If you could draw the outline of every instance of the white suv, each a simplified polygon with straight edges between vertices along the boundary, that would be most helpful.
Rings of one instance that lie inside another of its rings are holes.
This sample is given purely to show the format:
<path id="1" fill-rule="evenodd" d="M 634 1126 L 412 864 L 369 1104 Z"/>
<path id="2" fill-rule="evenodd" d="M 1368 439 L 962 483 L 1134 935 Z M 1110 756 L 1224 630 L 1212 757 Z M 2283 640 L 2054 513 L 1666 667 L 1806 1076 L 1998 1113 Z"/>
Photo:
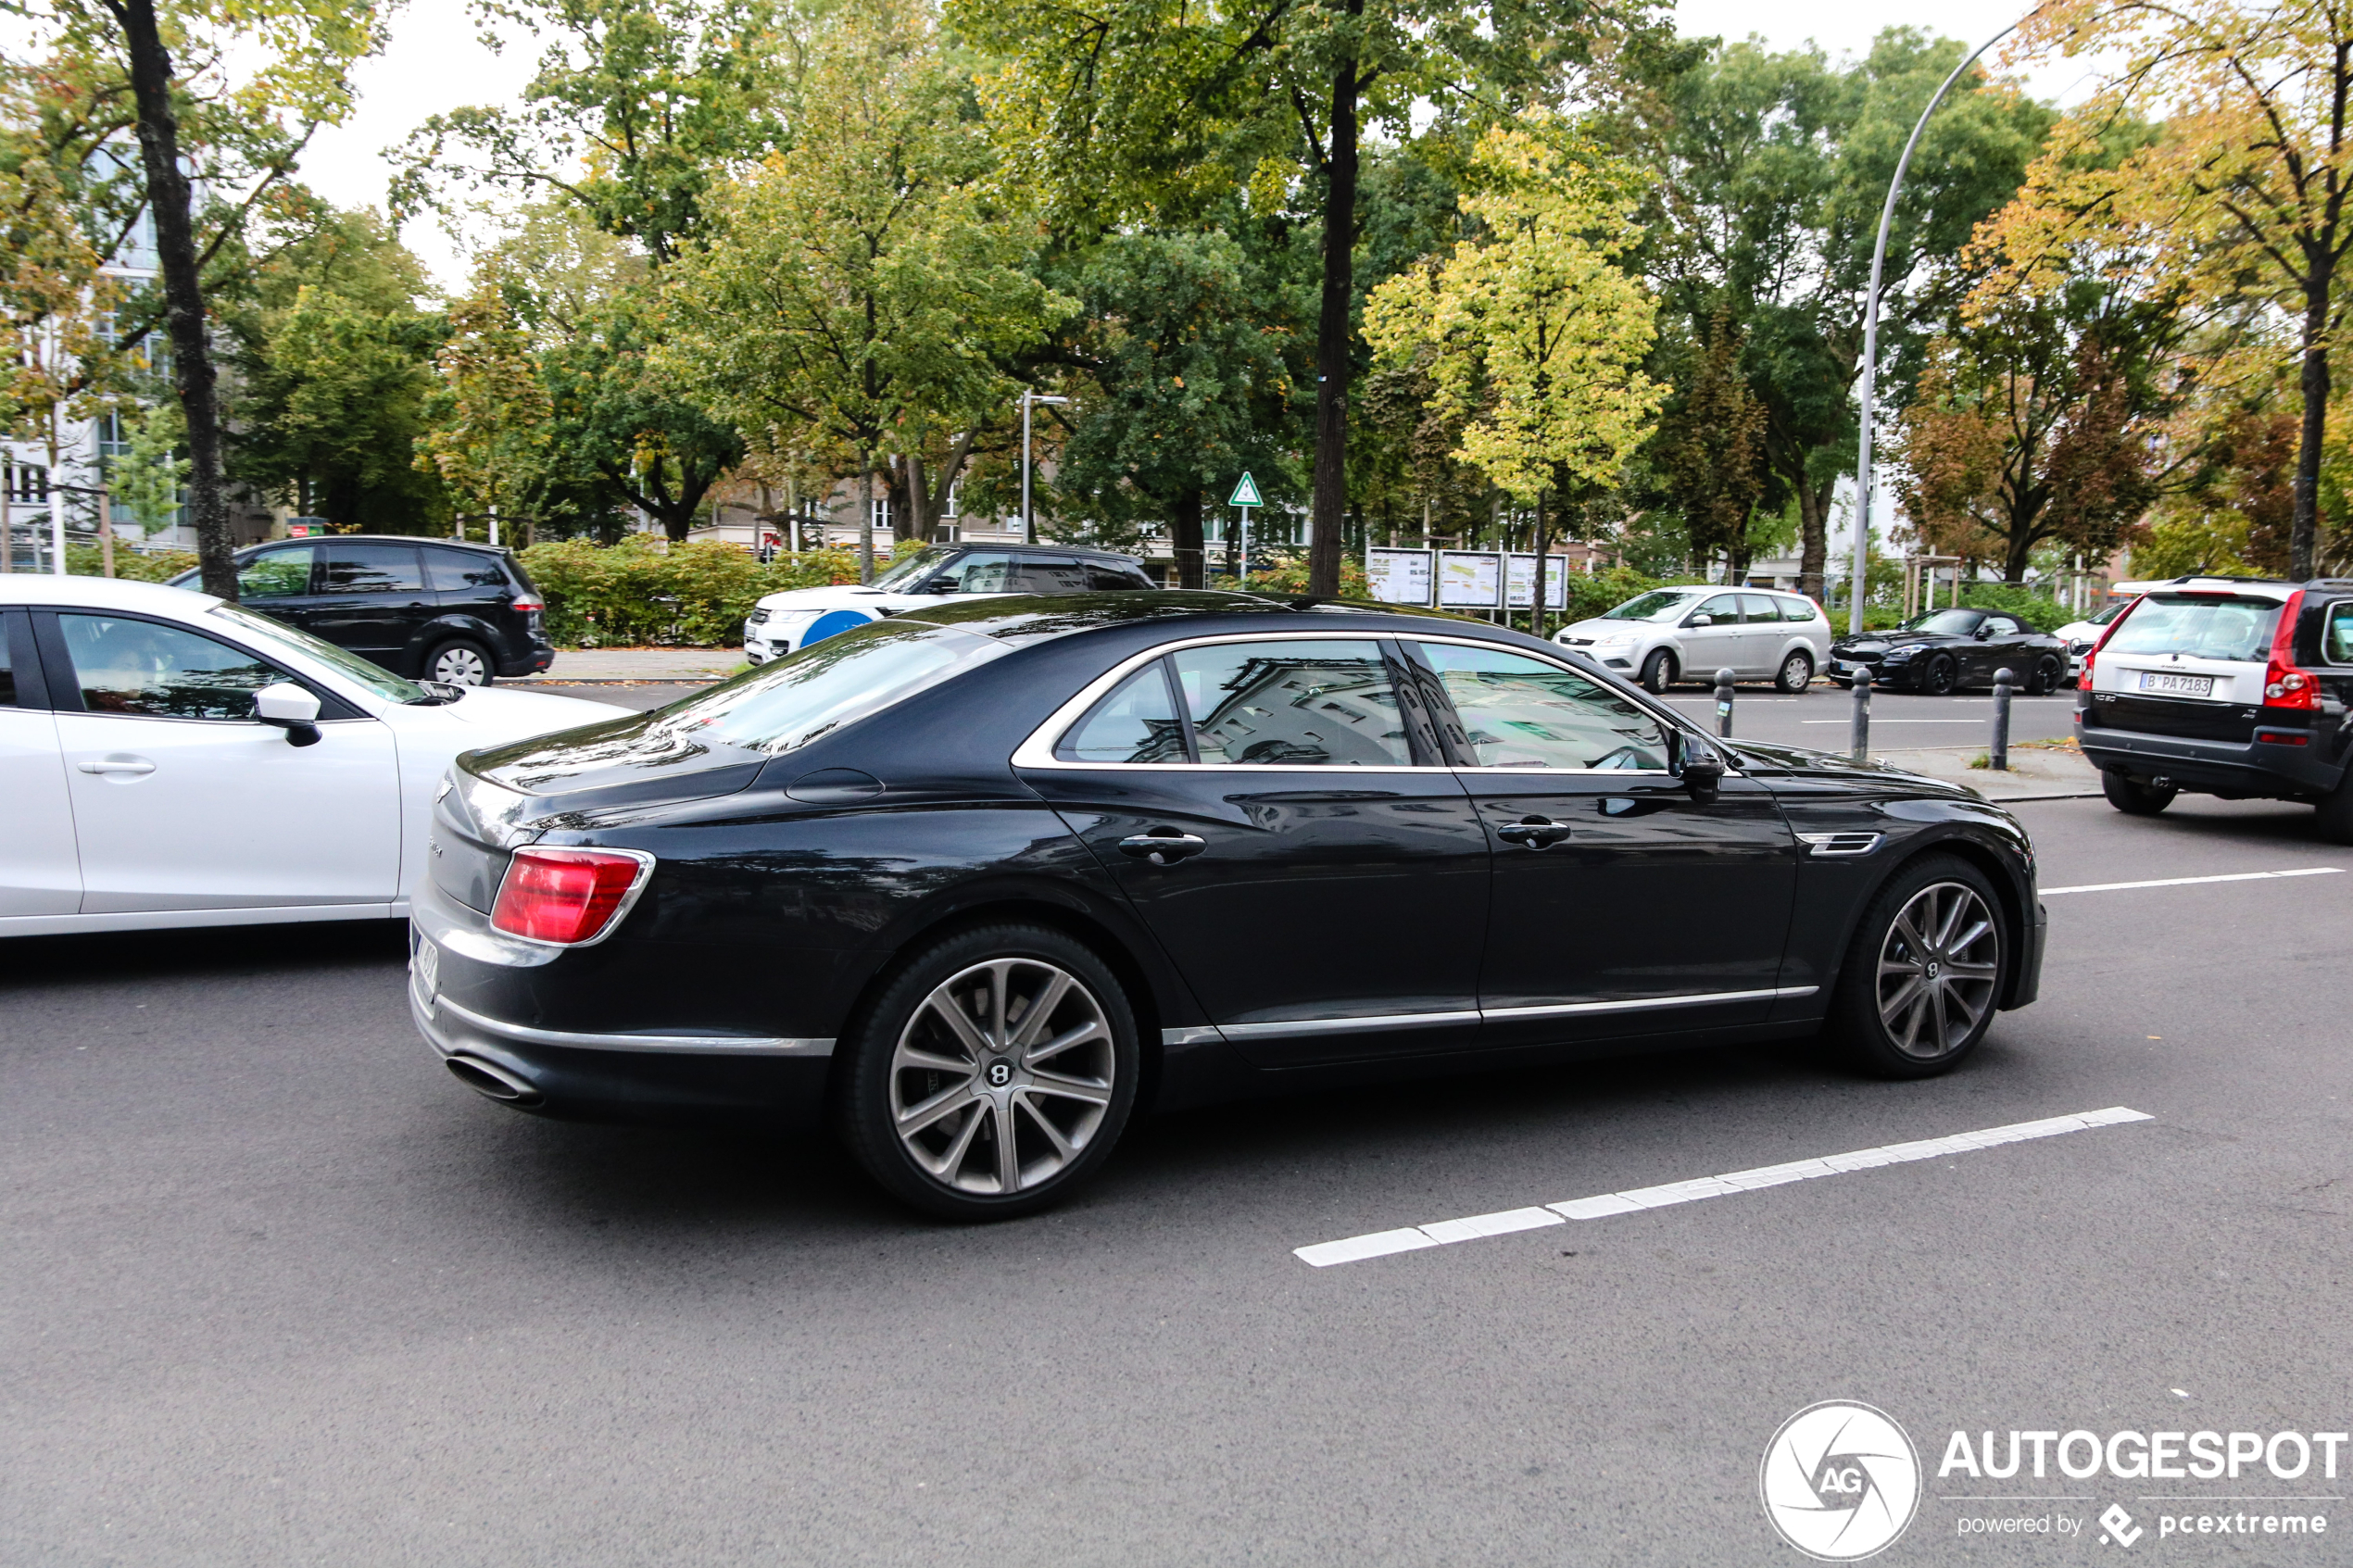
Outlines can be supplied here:
<path id="1" fill-rule="evenodd" d="M 1703 584 L 1663 588 L 1642 595 L 1594 618 L 1566 626 L 1553 639 L 1563 646 L 1579 648 L 1609 668 L 1631 674 L 1652 692 L 1662 692 L 1679 680 L 1712 681 L 1718 668 L 1731 668 L 1737 680 L 1771 679 L 1783 692 L 1802 692 L 1827 658 L 1831 633 L 1825 613 L 1814 601 L 1794 593 L 1756 589 L 1728 590 Z"/>
<path id="2" fill-rule="evenodd" d="M 2307 583 L 2242 578 L 2184 577 L 2152 584 L 2114 621 L 2084 661 L 2076 719 L 2082 753 L 2101 769 L 2106 795 L 2118 809 L 2136 815 L 2161 811 L 2183 790 L 2233 798 L 2303 799 L 2318 806 L 2323 836 L 2353 843 L 2353 785 L 2347 785 L 2346 704 L 2353 696 L 2353 581 L 2321 580 Z"/>

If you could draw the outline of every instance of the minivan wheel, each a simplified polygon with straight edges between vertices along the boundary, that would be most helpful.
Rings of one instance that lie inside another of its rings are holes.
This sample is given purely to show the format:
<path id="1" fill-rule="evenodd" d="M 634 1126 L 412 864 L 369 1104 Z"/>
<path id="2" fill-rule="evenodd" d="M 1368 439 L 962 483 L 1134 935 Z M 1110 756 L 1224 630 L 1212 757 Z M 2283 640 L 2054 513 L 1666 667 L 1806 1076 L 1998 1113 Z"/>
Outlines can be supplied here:
<path id="1" fill-rule="evenodd" d="M 837 1110 L 845 1140 L 861 1164 L 883 1186 L 915 1208 L 955 1221 L 986 1221 L 1029 1215 L 1062 1200 L 1100 1171 L 1124 1129 L 1134 1098 L 1140 1060 L 1131 1007 L 1116 977 L 1090 948 L 1064 933 L 1028 924 L 995 924 L 954 935 L 918 951 L 864 1011 L 847 1040 Z"/>
<path id="2" fill-rule="evenodd" d="M 1810 656 L 1802 650 L 1793 650 L 1780 668 L 1775 684 L 1778 690 L 1789 694 L 1802 693 L 1809 684 L 1814 671 Z"/>
<path id="3" fill-rule="evenodd" d="M 1872 1075 L 1894 1079 L 1921 1079 L 1949 1071 L 1977 1047 L 1991 1025 L 2010 962 L 1997 897 L 1984 874 L 1968 861 L 1934 855 L 1906 868 L 1872 899 L 1848 948 L 1825 1031 L 1849 1062 Z"/>
<path id="4" fill-rule="evenodd" d="M 477 644 L 467 640 L 456 639 L 438 645 L 427 658 L 425 678 L 443 684 L 470 687 L 487 686 L 492 683 L 494 669 L 489 654 Z"/>
<path id="5" fill-rule="evenodd" d="M 2171 785 L 2159 786 L 2137 783 L 2122 771 L 2104 770 L 2102 773 L 2103 791 L 2109 803 L 2117 809 L 2133 815 L 2155 815 L 2163 811 L 2176 797 L 2179 789 Z"/>
<path id="6" fill-rule="evenodd" d="M 1654 694 L 1664 694 L 1673 684 L 1679 672 L 1676 658 L 1669 650 L 1660 649 L 1652 653 L 1643 662 L 1639 676 L 1640 684 Z"/>

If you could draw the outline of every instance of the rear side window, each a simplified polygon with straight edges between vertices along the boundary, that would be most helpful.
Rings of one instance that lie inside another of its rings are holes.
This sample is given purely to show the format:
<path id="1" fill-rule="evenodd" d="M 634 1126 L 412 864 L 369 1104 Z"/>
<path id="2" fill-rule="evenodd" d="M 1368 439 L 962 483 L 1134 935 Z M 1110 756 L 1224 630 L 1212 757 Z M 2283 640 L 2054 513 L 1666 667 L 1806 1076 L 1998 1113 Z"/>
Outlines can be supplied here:
<path id="1" fill-rule="evenodd" d="M 2179 655 L 2219 660 L 2254 662 L 2267 659 L 2282 607 L 2276 601 L 2221 597 L 2180 598 L 2150 596 L 2123 620 L 2108 640 L 2106 651 L 2124 655 Z"/>
<path id="2" fill-rule="evenodd" d="M 709 742 L 775 754 L 789 752 L 900 703 L 966 670 L 1013 651 L 1009 644 L 952 629 L 904 622 L 875 622 L 835 635 L 657 712 L 658 729 L 684 746 Z"/>
<path id="3" fill-rule="evenodd" d="M 2323 658 L 2332 663 L 2353 663 L 2353 600 L 2336 602 L 2327 608 L 2323 636 Z"/>
<path id="4" fill-rule="evenodd" d="M 1139 570 L 1101 563 L 1089 563 L 1085 567 L 1088 586 L 1094 591 L 1121 591 L 1153 587 L 1149 578 Z"/>
<path id="5" fill-rule="evenodd" d="M 423 588 L 415 547 L 375 544 L 327 546 L 319 591 L 327 594 L 419 592 Z"/>
<path id="6" fill-rule="evenodd" d="M 1056 747 L 1056 756 L 1063 760 L 1101 764 L 1180 763 L 1188 760 L 1182 725 L 1176 713 L 1164 660 L 1154 660 L 1129 677 L 1093 708 Z"/>
<path id="7" fill-rule="evenodd" d="M 437 591 L 498 590 L 507 586 L 507 578 L 497 558 L 462 551 L 427 546 L 422 551 L 429 586 Z"/>
<path id="8" fill-rule="evenodd" d="M 1432 643 L 1422 645 L 1423 654 L 1437 671 L 1463 723 L 1479 766 L 1565 770 L 1666 770 L 1665 732 L 1655 719 L 1622 697 L 1581 675 L 1510 651 Z"/>
<path id="9" fill-rule="evenodd" d="M 93 615 L 61 614 L 57 620 L 86 710 L 94 713 L 201 720 L 245 720 L 253 715 L 255 692 L 283 678 L 278 671 L 251 653 L 193 633 L 145 621 Z"/>
<path id="10" fill-rule="evenodd" d="M 1201 760 L 1204 765 L 1409 767 L 1413 759 L 1395 692 L 1378 644 L 1366 638 L 1227 644 L 1179 650 L 1170 657 L 1183 700 L 1189 709 Z"/>
<path id="11" fill-rule="evenodd" d="M 0 615 L 0 707 L 14 707 L 19 705 L 11 644 L 13 640 L 16 616 Z"/>

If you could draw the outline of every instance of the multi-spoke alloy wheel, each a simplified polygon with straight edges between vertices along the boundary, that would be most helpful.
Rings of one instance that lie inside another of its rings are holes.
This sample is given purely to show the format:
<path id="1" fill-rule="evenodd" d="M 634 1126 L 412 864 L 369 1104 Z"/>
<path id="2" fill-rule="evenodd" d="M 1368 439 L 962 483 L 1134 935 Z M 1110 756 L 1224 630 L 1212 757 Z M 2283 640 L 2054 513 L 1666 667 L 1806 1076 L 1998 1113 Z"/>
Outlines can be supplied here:
<path id="1" fill-rule="evenodd" d="M 1096 952 L 1066 932 L 1007 923 L 952 935 L 913 955 L 876 997 L 843 1046 L 841 1110 L 849 1146 L 872 1173 L 904 1199 L 937 1213 L 962 1219 L 1002 1218 L 1043 1209 L 1080 1184 L 1110 1156 L 1132 1103 L 1140 1063 L 1126 991 Z"/>
<path id="2" fill-rule="evenodd" d="M 1051 963 L 1027 959 L 996 959 L 967 968 L 931 991 L 902 1028 L 891 1060 L 889 1099 L 897 1133 L 914 1162 L 940 1183 L 965 1192 L 1004 1195 L 1033 1187 L 1064 1169 L 1093 1138 L 1111 1102 L 1117 1068 L 1102 1006 L 1077 978 Z"/>
<path id="3" fill-rule="evenodd" d="M 1908 1055 L 1926 1060 L 1940 1060 L 1969 1041 L 1994 1004 L 1999 974 L 1999 931 L 1992 913 L 1976 889 L 1957 882 L 1941 882 L 1921 889 L 1908 900 L 1887 930 L 1878 959 L 1876 1006 L 1892 1043 Z"/>

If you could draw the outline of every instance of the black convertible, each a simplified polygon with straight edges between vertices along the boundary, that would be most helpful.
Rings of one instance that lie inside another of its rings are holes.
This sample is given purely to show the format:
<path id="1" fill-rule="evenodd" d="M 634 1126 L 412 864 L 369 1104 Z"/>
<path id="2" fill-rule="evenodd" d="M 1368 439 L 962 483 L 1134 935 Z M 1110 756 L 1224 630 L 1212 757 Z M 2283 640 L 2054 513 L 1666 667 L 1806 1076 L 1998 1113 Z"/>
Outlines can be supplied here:
<path id="1" fill-rule="evenodd" d="M 1868 633 L 1833 642 L 1826 673 L 1839 684 L 1851 685 L 1856 674 L 1868 669 L 1874 685 L 1943 696 L 1965 687 L 1992 685 L 1998 669 L 2009 668 L 2020 692 L 2039 696 L 2057 690 L 2069 669 L 2069 646 L 2057 637 L 2031 630 L 2011 614 L 1956 606 L 1918 616 L 1894 632 Z"/>
<path id="2" fill-rule="evenodd" d="M 1943 1073 L 1978 1045 L 1996 1012 L 2034 999 L 2045 933 L 2028 837 L 2013 818 L 1966 790 L 1805 751 L 1718 740 L 1577 653 L 1481 623 L 1365 605 L 1160 591 L 941 604 L 847 633 L 659 711 L 460 759 L 434 808 L 430 884 L 414 898 L 410 1000 L 419 1026 L 461 1082 L 523 1110 L 595 1119 L 829 1116 L 866 1169 L 901 1198 L 943 1215 L 1002 1217 L 1053 1202 L 1100 1167 L 1133 1114 L 1272 1089 L 1700 1044 L 1831 1035 L 1858 1066 L 1894 1078 Z"/>

